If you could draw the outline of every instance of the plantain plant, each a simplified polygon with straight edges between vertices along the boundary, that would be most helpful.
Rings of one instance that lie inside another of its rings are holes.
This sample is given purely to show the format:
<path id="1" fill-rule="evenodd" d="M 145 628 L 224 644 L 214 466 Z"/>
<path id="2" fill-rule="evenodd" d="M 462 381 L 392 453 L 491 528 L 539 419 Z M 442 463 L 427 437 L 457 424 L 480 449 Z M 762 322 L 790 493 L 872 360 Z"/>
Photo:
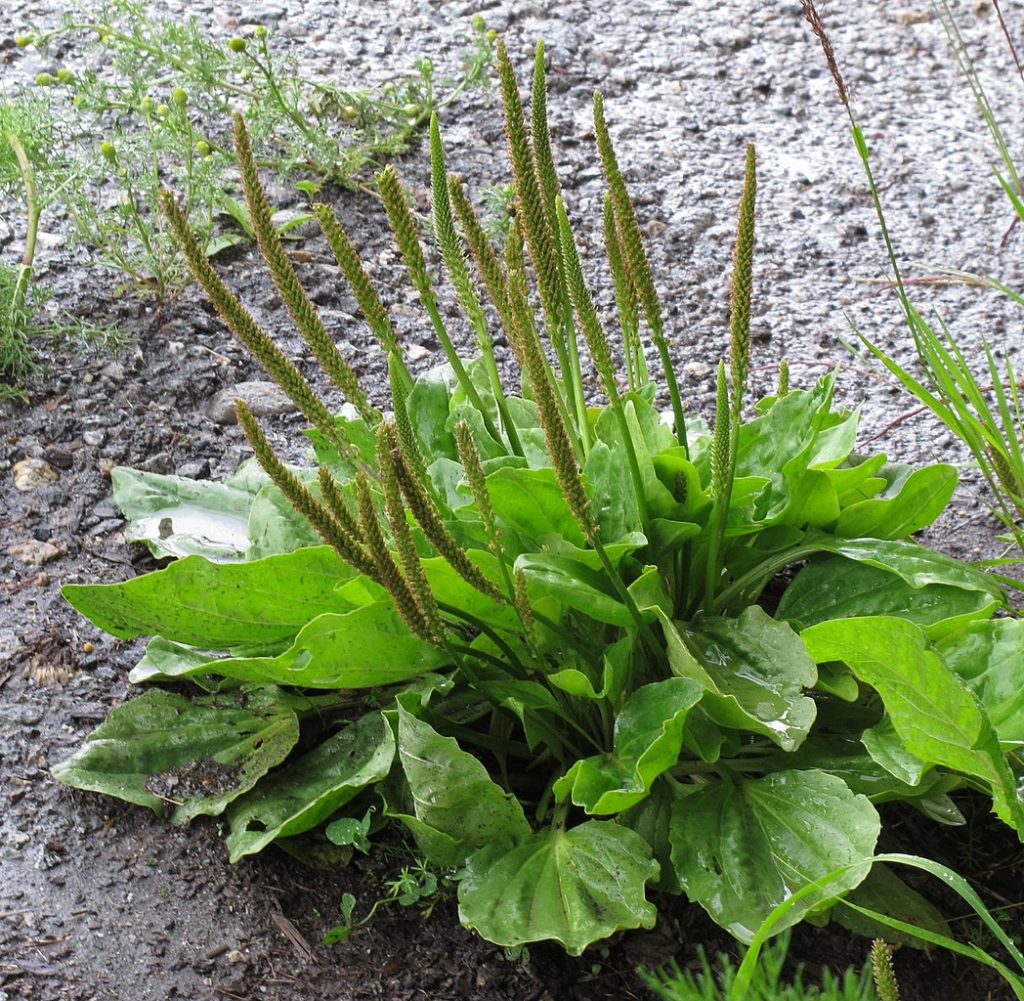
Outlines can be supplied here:
<path id="1" fill-rule="evenodd" d="M 130 678 L 148 691 L 117 709 L 54 774 L 66 783 L 167 812 L 176 824 L 200 815 L 223 816 L 233 861 L 275 843 L 294 851 L 326 821 L 332 839 L 361 847 L 385 825 L 408 833 L 425 861 L 456 876 L 461 921 L 501 946 L 553 939 L 574 955 L 619 930 L 654 925 L 653 888 L 689 897 L 738 938 L 750 942 L 763 919 L 787 902 L 773 933 L 846 899 L 898 910 L 941 930 L 942 918 L 887 868 L 871 865 L 883 801 L 905 801 L 939 823 L 963 823 L 951 794 L 966 787 L 989 795 L 1000 819 L 1024 831 L 1013 750 L 1024 729 L 1009 680 L 1023 637 L 1017 618 L 991 619 L 1008 602 L 993 577 L 909 540 L 943 510 L 957 478 L 948 464 L 914 469 L 855 451 L 857 415 L 833 407 L 833 376 L 747 404 L 756 183 L 755 150 L 747 149 L 733 268 L 728 362 L 719 365 L 714 427 L 699 420 L 673 367 L 671 336 L 598 94 L 593 123 L 607 187 L 602 224 L 621 338 L 613 338 L 595 304 L 549 146 L 543 52 L 538 45 L 529 121 L 507 53 L 499 43 L 498 63 L 516 211 L 501 253 L 486 235 L 463 184 L 447 172 L 438 119 L 431 121 L 432 223 L 440 258 L 479 354 L 460 358 L 404 189 L 392 165 L 376 181 L 412 285 L 447 357 L 445 365 L 414 378 L 384 304 L 332 210 L 319 204 L 314 211 L 365 321 L 388 358 L 393 414 L 379 413 L 305 293 L 273 227 L 244 122 L 236 118 L 236 147 L 249 215 L 283 303 L 344 405 L 326 402 L 223 283 L 170 192 L 161 204 L 195 276 L 227 324 L 307 417 L 316 467 L 285 464 L 242 401 L 237 413 L 256 457 L 221 485 L 115 469 L 115 498 L 129 519 L 128 534 L 176 562 L 126 583 L 64 586 L 69 602 L 116 637 L 154 636 Z M 521 385 L 510 389 L 497 361 L 496 344 L 511 348 Z M 659 367 L 669 411 L 659 412 Z"/>

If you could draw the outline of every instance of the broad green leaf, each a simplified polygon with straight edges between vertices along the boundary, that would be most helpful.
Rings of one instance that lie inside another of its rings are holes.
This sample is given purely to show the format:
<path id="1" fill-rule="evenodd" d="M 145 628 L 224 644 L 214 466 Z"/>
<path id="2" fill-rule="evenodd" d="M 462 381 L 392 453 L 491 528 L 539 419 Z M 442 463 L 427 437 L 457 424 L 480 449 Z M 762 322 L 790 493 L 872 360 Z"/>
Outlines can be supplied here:
<path id="1" fill-rule="evenodd" d="M 997 736 L 978 701 L 966 685 L 928 645 L 920 628 L 904 619 L 881 616 L 833 620 L 810 627 L 800 635 L 814 660 L 843 660 L 861 680 L 873 686 L 881 696 L 896 732 L 908 751 L 929 763 L 944 766 L 981 780 L 990 789 L 996 814 L 1024 837 L 1024 813 L 1016 789 L 1016 783 L 1001 750 Z"/>
<path id="2" fill-rule="evenodd" d="M 111 472 L 114 503 L 124 514 L 128 522 L 124 532 L 126 540 L 144 542 L 157 557 L 201 555 L 213 560 L 230 562 L 244 559 L 249 546 L 248 518 L 255 491 L 209 481 L 199 481 L 177 476 L 162 475 L 118 467 Z"/>
<path id="3" fill-rule="evenodd" d="M 858 885 L 870 871 L 870 862 L 857 863 L 872 856 L 880 830 L 879 816 L 866 797 L 854 794 L 839 777 L 817 770 L 786 770 L 756 779 L 735 779 L 709 783 L 675 805 L 671 837 L 673 862 L 685 894 L 705 908 L 714 920 L 740 941 L 749 943 L 763 920 L 778 905 L 799 890 L 847 865 L 852 868 L 820 890 L 809 893 L 778 923 L 777 930 L 794 925 L 808 913 Z"/>
<path id="4" fill-rule="evenodd" d="M 279 644 L 292 638 L 311 620 L 325 613 L 342 611 L 350 606 L 336 595 L 335 588 L 357 575 L 327 546 L 319 546 L 245 563 L 214 563 L 200 556 L 186 557 L 161 570 L 118 584 L 92 585 L 64 585 L 62 593 L 72 605 L 106 631 L 123 639 L 156 633 L 178 642 L 212 649 Z"/>
<path id="5" fill-rule="evenodd" d="M 297 758 L 262 781 L 255 790 L 233 804 L 228 814 L 230 830 L 227 840 L 231 861 L 259 851 L 275 839 L 296 835 L 315 827 L 368 786 L 384 779 L 392 767 L 395 745 L 392 730 L 379 712 L 371 712 L 346 726 L 311 751 Z"/>
<path id="6" fill-rule="evenodd" d="M 573 802 L 592 815 L 614 814 L 630 808 L 645 798 L 657 777 L 676 764 L 680 752 L 687 713 L 703 696 L 704 688 L 696 682 L 685 678 L 671 678 L 641 686 L 629 697 L 616 716 L 613 752 L 579 760 L 554 784 L 553 793 L 560 802 L 570 795 Z"/>
<path id="7" fill-rule="evenodd" d="M 674 673 L 697 681 L 707 690 L 700 708 L 719 724 L 768 736 L 777 745 L 790 752 L 800 745 L 815 719 L 815 704 L 804 692 L 815 685 L 818 672 L 797 635 L 786 623 L 772 618 L 756 605 L 745 609 L 738 618 L 705 617 L 690 624 L 678 622 L 665 629 L 669 661 Z"/>
<path id="8" fill-rule="evenodd" d="M 907 750 L 892 724 L 891 718 L 887 715 L 876 725 L 862 732 L 860 739 L 872 760 L 898 779 L 910 786 L 917 786 L 929 768 L 929 764 Z"/>
<path id="9" fill-rule="evenodd" d="M 197 815 L 218 815 L 227 804 L 253 787 L 269 770 L 284 760 L 299 738 L 299 724 L 293 707 L 275 688 L 265 688 L 191 699 L 156 688 L 114 710 L 71 757 L 52 767 L 54 777 L 76 788 L 105 793 L 161 812 L 165 804 L 174 804 L 172 821 L 183 825 Z"/>
<path id="10" fill-rule="evenodd" d="M 418 825 L 409 825 L 420 847 L 432 862 L 442 865 L 460 865 L 476 850 L 489 845 L 503 844 L 509 846 L 529 836 L 530 829 L 518 800 L 495 783 L 477 758 L 461 749 L 455 739 L 438 734 L 429 724 L 417 719 L 400 706 L 396 709 L 398 758 L 402 766 L 412 799 L 415 820 L 448 838 L 447 850 L 439 851 L 439 842 L 428 844 L 419 837 Z"/>
<path id="11" fill-rule="evenodd" d="M 432 459 L 443 456 L 457 461 L 458 457 L 453 436 L 447 425 L 449 414 L 450 386 L 455 382 L 449 367 L 443 366 L 431 370 L 417 378 L 407 400 L 407 407 L 410 423 L 417 437 L 422 454 Z"/>
<path id="12" fill-rule="evenodd" d="M 141 684 L 146 682 L 171 680 L 181 677 L 195 677 L 205 669 L 206 665 L 218 659 L 218 655 L 204 652 L 193 647 L 172 642 L 160 636 L 155 636 L 147 645 L 146 652 L 129 674 L 129 681 L 134 684 Z"/>
<path id="13" fill-rule="evenodd" d="M 531 553 L 519 555 L 515 564 L 516 569 L 524 572 L 531 604 L 548 597 L 562 604 L 585 614 L 596 621 L 619 626 L 628 626 L 634 623 L 628 608 L 612 593 L 611 586 L 604 575 L 588 568 L 570 558 Z"/>
<path id="14" fill-rule="evenodd" d="M 1006 599 L 998 583 L 990 575 L 956 559 L 907 540 L 840 539 L 816 534 L 808 537 L 807 544 L 822 552 L 829 552 L 888 571 L 897 575 L 913 587 L 921 588 L 931 584 L 940 584 L 985 592 L 1004 605 Z"/>
<path id="15" fill-rule="evenodd" d="M 244 681 L 257 681 L 311 688 L 369 688 L 407 680 L 450 663 L 449 656 L 438 648 L 412 635 L 389 601 L 380 601 L 340 614 L 322 614 L 307 624 L 298 634 L 290 647 L 278 656 L 226 658 L 207 663 L 200 673 L 214 673 Z"/>
<path id="16" fill-rule="evenodd" d="M 591 675 L 593 670 L 589 664 L 584 664 L 579 667 L 567 667 L 548 675 L 546 681 L 571 695 L 592 700 L 607 699 L 614 703 L 618 702 L 623 691 L 623 686 L 628 675 L 630 657 L 633 647 L 633 640 L 627 635 L 607 648 L 601 657 L 601 687 L 599 691 L 595 689 Z"/>
<path id="17" fill-rule="evenodd" d="M 836 535 L 854 538 L 865 537 L 888 539 L 903 538 L 931 524 L 946 507 L 955 489 L 958 477 L 955 467 L 943 464 L 935 464 L 914 471 L 905 476 L 899 474 L 880 496 L 851 505 L 842 512 L 835 527 Z"/>
<path id="18" fill-rule="evenodd" d="M 648 795 L 641 802 L 620 814 L 616 819 L 621 825 L 637 833 L 651 846 L 654 857 L 660 867 L 659 879 L 651 884 L 652 888 L 676 895 L 682 894 L 682 890 L 671 861 L 671 846 L 670 839 L 672 814 L 676 803 L 696 787 L 655 780 Z"/>
<path id="19" fill-rule="evenodd" d="M 772 482 L 761 501 L 757 519 L 768 523 L 782 517 L 791 499 L 794 488 L 807 469 L 814 449 L 814 436 L 822 424 L 828 411 L 834 379 L 827 375 L 810 391 L 797 390 L 776 401 L 764 415 L 744 423 L 740 429 L 735 472 L 738 477 L 765 476 Z"/>
<path id="20" fill-rule="evenodd" d="M 250 543 L 246 558 L 252 560 L 293 551 L 300 548 L 320 546 L 324 541 L 304 517 L 296 510 L 275 485 L 269 484 L 259 491 L 253 501 L 249 512 L 247 531 Z M 309 471 L 314 475 L 299 478 L 306 480 L 310 479 L 315 483 L 315 472 Z"/>
<path id="21" fill-rule="evenodd" d="M 476 687 L 496 704 L 509 710 L 516 715 L 523 727 L 524 735 L 531 750 L 542 747 L 556 754 L 561 754 L 565 742 L 566 730 L 565 721 L 571 718 L 547 687 L 535 681 L 514 679 L 506 675 L 490 680 L 481 680 Z M 497 676 L 503 672 L 494 672 Z"/>
<path id="22" fill-rule="evenodd" d="M 889 865 L 880 862 L 875 864 L 866 879 L 844 898 L 852 903 L 942 935 L 950 936 L 949 927 L 939 910 L 928 900 L 902 880 Z M 905 944 L 917 948 L 926 947 L 926 943 L 916 936 L 893 929 L 841 904 L 830 911 L 830 917 L 840 925 L 866 938 L 882 938 L 895 944 Z"/>
<path id="23" fill-rule="evenodd" d="M 673 447 L 662 451 L 652 456 L 651 461 L 658 476 L 680 506 L 679 517 L 691 522 L 705 523 L 711 502 L 702 484 L 700 470 L 687 456 L 685 450 L 680 447 Z M 768 482 L 760 478 L 756 478 L 763 483 Z"/>
<path id="24" fill-rule="evenodd" d="M 810 562 L 799 571 L 782 596 L 777 612 L 778 617 L 794 620 L 805 626 L 832 619 L 879 614 L 897 616 L 924 626 L 931 626 L 946 620 L 969 616 L 985 617 L 994 611 L 995 603 L 988 592 L 944 583 L 934 583 L 917 586 L 887 570 L 840 556 L 830 555 Z"/>
<path id="25" fill-rule="evenodd" d="M 849 459 L 855 445 L 860 418 L 859 408 L 846 414 L 840 413 L 831 415 L 836 422 L 818 431 L 814 438 L 813 448 L 808 459 L 808 468 L 813 470 L 828 471 Z"/>
<path id="26" fill-rule="evenodd" d="M 634 394 L 627 394 L 621 398 L 623 412 L 634 452 L 636 456 L 648 509 L 652 517 L 672 517 L 679 513 L 679 506 L 673 494 L 659 479 L 650 457 L 677 444 L 667 424 L 662 423 L 660 416 L 650 403 Z M 610 408 L 603 411 L 595 426 L 595 434 L 625 466 L 626 446 L 620 423 Z M 631 477 L 627 473 L 626 489 L 635 496 Z"/>
<path id="27" fill-rule="evenodd" d="M 421 563 L 435 598 L 438 602 L 458 608 L 462 612 L 488 624 L 491 628 L 514 633 L 518 636 L 521 631 L 521 624 L 515 609 L 508 604 L 498 602 L 469 584 L 442 557 L 422 558 Z M 468 551 L 469 558 L 489 580 L 501 587 L 502 581 L 496 558 L 488 551 L 473 549 Z"/>
<path id="28" fill-rule="evenodd" d="M 584 474 L 594 515 L 599 527 L 601 536 L 605 541 L 614 541 L 631 532 L 642 532 L 644 527 L 641 523 L 634 489 L 628 465 L 623 459 L 621 452 L 615 452 L 606 443 L 598 441 L 592 447 L 586 461 Z"/>
<path id="29" fill-rule="evenodd" d="M 503 525 L 518 534 L 525 542 L 524 548 L 553 547 L 564 541 L 579 549 L 584 546 L 583 535 L 565 499 L 552 469 L 524 469 L 505 466 L 487 476 L 487 484 L 495 511 Z"/>
<path id="30" fill-rule="evenodd" d="M 847 463 L 823 471 L 834 485 L 841 509 L 876 495 L 885 486 L 886 480 L 876 474 L 885 466 L 886 458 L 884 454 L 877 454 L 866 458 L 852 454 Z"/>
<path id="31" fill-rule="evenodd" d="M 948 666 L 969 686 L 984 706 L 989 719 L 1003 741 L 1024 741 L 1024 619 L 1006 619 L 973 623 L 938 642 L 936 647 Z"/>
<path id="32" fill-rule="evenodd" d="M 815 686 L 817 690 L 826 692 L 846 702 L 855 702 L 859 696 L 860 690 L 859 684 L 856 678 L 845 665 L 837 662 L 827 662 L 818 665 L 818 679 Z"/>
<path id="33" fill-rule="evenodd" d="M 592 820 L 567 830 L 555 827 L 534 835 L 512 849 L 488 846 L 469 858 L 459 889 L 459 916 L 464 926 L 475 930 L 488 941 L 508 947 L 549 939 L 560 943 L 570 955 L 579 956 L 587 946 L 620 930 L 655 926 L 656 910 L 645 898 L 645 885 L 658 878 L 659 864 L 652 859 L 650 845 L 634 832 L 614 822 Z"/>
<path id="34" fill-rule="evenodd" d="M 874 804 L 900 800 L 911 802 L 916 806 L 923 797 L 935 793 L 949 781 L 949 777 L 932 770 L 916 785 L 910 785 L 898 778 L 871 757 L 860 740 L 850 736 L 841 736 L 826 732 L 821 735 L 814 735 L 795 752 L 765 761 L 762 767 L 769 772 L 785 771 L 790 769 L 822 771 L 841 778 L 852 792 L 866 796 Z M 962 780 L 957 777 L 952 780 L 953 787 Z"/>

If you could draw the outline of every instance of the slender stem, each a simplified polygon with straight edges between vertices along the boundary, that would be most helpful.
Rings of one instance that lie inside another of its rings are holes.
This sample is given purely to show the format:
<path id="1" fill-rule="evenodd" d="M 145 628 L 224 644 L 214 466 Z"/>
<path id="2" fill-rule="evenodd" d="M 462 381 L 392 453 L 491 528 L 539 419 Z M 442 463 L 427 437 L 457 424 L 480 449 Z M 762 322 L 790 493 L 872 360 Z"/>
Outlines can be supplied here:
<path id="1" fill-rule="evenodd" d="M 20 139 L 15 133 L 9 132 L 6 138 L 15 155 L 26 196 L 26 208 L 27 230 L 25 247 L 12 301 L 12 315 L 21 311 L 24 306 L 32 276 L 41 209 L 36 186 L 34 170 Z"/>
<path id="2" fill-rule="evenodd" d="M 490 626 L 486 622 L 455 606 L 438 601 L 438 609 L 447 614 L 458 618 L 477 629 L 489 638 L 505 655 L 513 666 L 518 669 L 521 676 L 526 677 L 526 670 L 515 652 L 501 636 Z M 510 665 L 502 664 L 504 668 Z"/>
<path id="3" fill-rule="evenodd" d="M 421 300 L 429 315 L 447 359 L 453 370 L 460 385 L 475 408 L 479 411 L 486 429 L 493 439 L 500 444 L 503 440 L 488 412 L 477 390 L 456 351 L 438 310 L 434 296 L 430 294 L 421 296 Z"/>

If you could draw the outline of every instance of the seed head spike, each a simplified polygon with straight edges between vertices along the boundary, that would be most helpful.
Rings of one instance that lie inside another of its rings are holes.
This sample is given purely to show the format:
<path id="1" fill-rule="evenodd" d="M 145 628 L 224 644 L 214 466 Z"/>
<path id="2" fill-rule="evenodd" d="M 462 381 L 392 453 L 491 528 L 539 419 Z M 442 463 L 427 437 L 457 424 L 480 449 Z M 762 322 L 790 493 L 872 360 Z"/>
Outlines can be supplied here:
<path id="1" fill-rule="evenodd" d="M 327 437 L 346 458 L 354 458 L 357 454 L 354 448 L 339 432 L 334 417 L 299 371 L 222 281 L 200 246 L 183 210 L 170 191 L 163 189 L 159 195 L 159 204 L 184 255 L 191 272 L 231 331 L 247 350 L 257 359 L 273 380 L 295 404 L 303 415 Z"/>
<path id="2" fill-rule="evenodd" d="M 553 233 L 549 226 L 535 169 L 532 149 L 528 138 L 523 107 L 516 78 L 503 41 L 498 42 L 498 70 L 505 116 L 505 130 L 519 213 L 527 246 L 535 268 L 542 307 L 548 327 L 553 330 L 560 324 L 562 315 L 562 300 L 558 256 Z"/>
<path id="3" fill-rule="evenodd" d="M 749 371 L 750 347 L 750 309 L 752 286 L 756 197 L 756 150 L 752 144 L 747 146 L 744 184 L 739 205 L 737 231 L 733 263 L 733 274 L 730 293 L 730 369 L 732 388 L 732 410 L 734 420 L 738 420 L 742 407 L 742 400 Z"/>
<path id="4" fill-rule="evenodd" d="M 431 639 L 430 631 L 410 586 L 395 563 L 385 541 L 375 508 L 371 489 L 367 477 L 361 472 L 356 474 L 355 485 L 361 532 L 376 570 L 378 582 L 387 589 L 400 616 L 413 634 L 423 639 Z"/>
<path id="5" fill-rule="evenodd" d="M 440 614 L 433 594 L 424 572 L 409 525 L 398 481 L 392 443 L 397 440 L 394 426 L 383 421 L 377 428 L 376 439 L 378 464 L 385 498 L 385 509 L 405 579 L 415 599 L 424 622 L 433 641 L 440 642 L 443 637 Z"/>
<path id="6" fill-rule="evenodd" d="M 315 357 L 329 377 L 366 420 L 371 421 L 376 417 L 352 369 L 342 356 L 301 284 L 273 224 L 270 205 L 259 177 L 247 129 L 241 115 L 235 115 L 235 145 L 245 198 L 261 254 L 266 261 L 275 285 L 297 328 L 310 347 Z"/>
<path id="7" fill-rule="evenodd" d="M 341 271 L 349 285 L 359 307 L 371 329 L 386 353 L 395 354 L 401 361 L 401 351 L 389 316 L 358 255 L 330 207 L 321 203 L 313 205 L 313 212 L 324 234 Z M 412 381 L 407 371 L 403 377 L 411 388 Z"/>
<path id="8" fill-rule="evenodd" d="M 431 294 L 431 285 L 415 219 L 410 208 L 407 196 L 393 165 L 389 165 L 376 175 L 377 184 L 399 249 L 413 285 L 421 296 Z"/>
<path id="9" fill-rule="evenodd" d="M 390 425 L 387 430 L 397 479 L 407 504 L 428 539 L 438 552 L 464 580 L 479 591 L 496 600 L 500 599 L 500 593 L 493 583 L 487 579 L 470 559 L 466 551 L 451 533 L 424 485 L 417 477 L 402 450 L 396 431 Z"/>
<path id="10" fill-rule="evenodd" d="M 332 546 L 342 559 L 360 572 L 377 580 L 374 568 L 367 558 L 358 540 L 352 537 L 325 506 L 320 503 L 309 490 L 278 458 L 251 411 L 243 401 L 237 400 L 236 411 L 239 422 L 254 452 L 259 463 L 292 506 L 308 521 L 328 545 Z"/>

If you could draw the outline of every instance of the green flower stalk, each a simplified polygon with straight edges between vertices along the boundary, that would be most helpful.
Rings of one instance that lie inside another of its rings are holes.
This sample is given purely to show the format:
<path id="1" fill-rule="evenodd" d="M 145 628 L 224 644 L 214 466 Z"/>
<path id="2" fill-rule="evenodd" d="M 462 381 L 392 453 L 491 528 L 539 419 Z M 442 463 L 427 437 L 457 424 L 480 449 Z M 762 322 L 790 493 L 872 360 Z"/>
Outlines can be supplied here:
<path id="1" fill-rule="evenodd" d="M 475 265 L 504 326 L 507 306 L 507 280 L 497 251 L 485 232 L 459 178 L 449 175 L 448 186 L 450 199 Z"/>
<path id="2" fill-rule="evenodd" d="M 342 391 L 364 419 L 371 423 L 375 418 L 375 414 L 353 370 L 342 356 L 301 284 L 272 221 L 272 212 L 258 173 L 248 132 L 241 116 L 235 115 L 235 145 L 245 199 L 261 253 L 265 259 L 275 285 L 295 324 L 333 384 Z"/>
<path id="3" fill-rule="evenodd" d="M 787 396 L 789 392 L 790 379 L 789 364 L 788 359 L 784 357 L 779 362 L 778 377 L 776 395 L 780 398 Z"/>
<path id="4" fill-rule="evenodd" d="M 750 345 L 750 308 L 752 285 L 756 196 L 756 157 L 754 145 L 747 146 L 743 189 L 739 205 L 737 233 L 733 261 L 733 273 L 730 294 L 730 370 L 732 390 L 732 418 L 737 429 L 742 406 L 742 400 L 749 371 Z"/>
<path id="5" fill-rule="evenodd" d="M 384 422 L 378 425 L 376 437 L 377 457 L 385 499 L 385 510 L 399 557 L 402 571 L 416 602 L 433 642 L 443 642 L 443 631 L 438 607 L 423 569 L 409 525 L 396 471 L 397 435 L 394 425 Z"/>
<path id="6" fill-rule="evenodd" d="M 584 276 L 569 221 L 560 197 L 555 200 L 563 265 L 576 316 L 592 358 L 620 429 L 641 521 L 645 526 L 648 521 L 646 494 L 631 433 L 619 393 L 615 369 L 608 340 L 599 318 Z"/>
<path id="7" fill-rule="evenodd" d="M 534 620 L 534 611 L 530 602 L 527 589 L 527 578 L 524 570 L 517 568 L 514 572 L 514 591 L 516 611 L 525 629 L 528 633 L 532 628 Z"/>
<path id="8" fill-rule="evenodd" d="M 611 196 L 606 192 L 603 202 L 603 231 L 606 254 L 612 277 L 616 303 L 623 339 L 623 347 L 630 387 L 634 391 L 649 382 L 649 376 L 639 337 L 639 312 L 637 295 L 622 255 L 621 244 Z"/>
<path id="9" fill-rule="evenodd" d="M 425 461 L 409 417 L 408 408 L 408 392 L 401 375 L 400 364 L 393 353 L 388 355 L 388 369 L 396 431 L 403 451 L 421 481 L 430 484 Z"/>
<path id="10" fill-rule="evenodd" d="M 461 242 L 455 228 L 449 192 L 448 178 L 437 116 L 433 114 L 430 121 L 430 134 L 433 220 L 435 237 L 446 269 L 460 304 L 474 329 L 476 339 L 509 444 L 514 454 L 523 455 L 522 447 L 507 407 L 505 396 L 493 352 L 493 341 L 488 331 L 483 308 L 475 291 Z"/>
<path id="11" fill-rule="evenodd" d="M 361 472 L 355 477 L 355 485 L 361 535 L 365 540 L 375 571 L 374 578 L 390 593 L 397 612 L 413 634 L 422 639 L 433 640 L 433 632 L 424 615 L 408 582 L 396 564 L 386 543 L 374 504 L 372 492 L 368 478 Z"/>
<path id="12" fill-rule="evenodd" d="M 557 218 L 555 205 L 560 189 L 551 148 L 547 111 L 547 92 L 543 42 L 538 40 L 535 51 L 535 61 L 531 93 L 530 126 L 530 137 L 536 176 L 548 227 L 551 233 L 557 233 Z"/>
<path id="13" fill-rule="evenodd" d="M 569 403 L 569 410 L 575 412 L 577 407 L 574 397 L 574 378 L 567 343 L 566 307 L 567 303 L 560 266 L 556 233 L 549 225 L 534 160 L 534 153 L 529 140 L 518 84 L 503 42 L 498 43 L 498 69 L 505 115 L 505 131 L 517 201 L 517 208 L 530 256 L 533 262 L 547 331 L 559 362 Z"/>
<path id="14" fill-rule="evenodd" d="M 236 411 L 239 422 L 259 463 L 292 506 L 302 514 L 328 545 L 332 546 L 342 559 L 359 571 L 377 579 L 372 566 L 368 561 L 361 546 L 336 519 L 330 510 L 318 501 L 311 492 L 279 459 L 248 406 L 241 400 L 236 400 Z"/>
<path id="15" fill-rule="evenodd" d="M 185 213 L 170 191 L 164 189 L 160 194 L 160 206 L 182 250 L 191 272 L 231 331 L 247 350 L 257 359 L 273 380 L 288 396 L 308 420 L 324 434 L 346 458 L 357 459 L 358 453 L 339 431 L 334 417 L 295 366 L 257 323 L 233 293 L 228 289 L 215 271 L 188 223 Z"/>
<path id="16" fill-rule="evenodd" d="M 330 513 L 348 537 L 353 548 L 357 549 L 365 556 L 365 550 L 362 543 L 359 525 L 346 500 L 340 491 L 337 481 L 326 467 L 320 466 L 318 470 L 318 480 L 325 503 Z M 363 566 L 370 567 L 369 561 L 363 558 Z"/>
<path id="17" fill-rule="evenodd" d="M 604 116 L 602 95 L 597 91 L 594 96 L 594 122 L 597 147 L 608 186 L 615 216 L 623 260 L 627 268 L 661 361 L 673 411 L 677 441 L 688 452 L 686 424 L 681 399 L 665 333 L 660 302 L 654 284 L 638 221 L 616 157 Z"/>
<path id="18" fill-rule="evenodd" d="M 442 516 L 424 484 L 416 475 L 402 449 L 397 433 L 392 426 L 385 431 L 389 435 L 396 476 L 407 504 L 428 539 L 438 552 L 465 581 L 480 592 L 499 601 L 502 595 L 495 585 L 482 574 L 446 526 Z"/>
<path id="19" fill-rule="evenodd" d="M 324 234 L 341 271 L 352 291 L 360 310 L 374 334 L 386 352 L 394 354 L 404 370 L 400 347 L 389 316 L 358 255 L 330 207 L 322 203 L 316 203 L 312 210 Z M 411 390 L 412 379 L 406 370 L 403 379 Z"/>
<path id="20" fill-rule="evenodd" d="M 498 563 L 506 588 L 506 596 L 514 596 L 514 585 L 509 573 L 508 562 L 499 531 L 490 493 L 487 487 L 486 478 L 477 448 L 468 423 L 461 419 L 455 426 L 455 437 L 459 457 L 488 541 L 488 547 Z"/>
<path id="21" fill-rule="evenodd" d="M 378 188 L 394 235 L 411 281 L 421 297 L 432 294 L 431 284 L 419 237 L 417 225 L 404 189 L 393 165 L 389 164 L 385 169 L 375 175 Z"/>
<path id="22" fill-rule="evenodd" d="M 505 132 L 520 217 L 527 247 L 534 262 L 543 312 L 549 326 L 557 326 L 561 318 L 562 306 L 557 251 L 552 232 L 548 227 L 542 196 L 535 171 L 532 150 L 527 131 L 525 116 L 516 78 L 503 41 L 499 41 L 497 49 L 499 78 L 505 115 Z"/>
<path id="23" fill-rule="evenodd" d="M 416 224 L 409 207 L 408 200 L 393 169 L 389 177 L 386 170 L 378 177 L 379 187 L 399 249 L 411 279 L 419 294 L 421 303 L 428 314 L 446 357 L 461 387 L 475 408 L 480 412 L 489 434 L 500 444 L 502 439 L 454 346 L 437 306 L 437 299 L 428 274 Z M 432 169 L 434 168 L 433 135 L 436 123 L 432 115 Z"/>
<path id="24" fill-rule="evenodd" d="M 732 426 L 728 382 L 725 363 L 720 361 L 717 369 L 715 421 L 710 450 L 711 481 L 710 487 L 713 503 L 709 528 L 705 591 L 705 610 L 710 612 L 721 573 L 721 550 L 724 539 L 724 531 L 731 491 L 732 459 Z"/>

